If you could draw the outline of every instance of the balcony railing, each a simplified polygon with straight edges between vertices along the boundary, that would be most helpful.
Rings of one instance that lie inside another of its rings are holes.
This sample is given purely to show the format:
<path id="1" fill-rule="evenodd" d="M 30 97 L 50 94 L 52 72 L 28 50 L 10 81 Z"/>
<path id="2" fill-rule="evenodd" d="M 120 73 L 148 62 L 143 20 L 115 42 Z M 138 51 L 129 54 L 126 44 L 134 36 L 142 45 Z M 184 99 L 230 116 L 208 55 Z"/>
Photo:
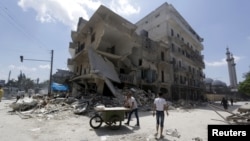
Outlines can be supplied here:
<path id="1" fill-rule="evenodd" d="M 134 76 L 133 75 L 123 74 L 119 74 L 119 79 L 120 77 L 121 82 L 130 83 L 132 84 L 134 79 Z"/>

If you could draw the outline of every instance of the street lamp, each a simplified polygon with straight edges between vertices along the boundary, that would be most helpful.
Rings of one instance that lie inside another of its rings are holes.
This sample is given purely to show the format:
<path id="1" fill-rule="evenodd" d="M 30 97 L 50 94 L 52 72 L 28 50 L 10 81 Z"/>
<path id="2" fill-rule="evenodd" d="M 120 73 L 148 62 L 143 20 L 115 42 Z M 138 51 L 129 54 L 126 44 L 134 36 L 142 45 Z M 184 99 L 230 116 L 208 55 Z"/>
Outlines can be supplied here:
<path id="1" fill-rule="evenodd" d="M 53 56 L 54 52 L 55 51 L 51 50 L 51 60 L 44 60 L 30 59 L 24 59 L 24 57 L 22 56 L 20 56 L 20 61 L 23 62 L 23 60 L 36 61 L 50 62 L 50 66 L 51 64 L 50 69 L 50 77 L 49 81 L 48 94 L 49 98 L 51 95 L 51 90 L 52 80 L 52 76 L 53 62 Z"/>

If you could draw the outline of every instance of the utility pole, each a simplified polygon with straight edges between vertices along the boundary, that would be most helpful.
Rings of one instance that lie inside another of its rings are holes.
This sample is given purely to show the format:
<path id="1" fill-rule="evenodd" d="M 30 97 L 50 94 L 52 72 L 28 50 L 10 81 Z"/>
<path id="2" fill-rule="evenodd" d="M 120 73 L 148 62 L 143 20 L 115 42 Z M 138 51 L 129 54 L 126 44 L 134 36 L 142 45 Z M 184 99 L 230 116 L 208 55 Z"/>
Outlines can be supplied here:
<path id="1" fill-rule="evenodd" d="M 53 61 L 53 56 L 54 52 L 55 51 L 51 50 L 51 59 L 50 64 L 51 62 L 50 71 L 50 79 L 49 84 L 48 95 L 50 98 L 51 95 L 51 91 L 52 93 L 51 89 L 52 81 L 52 75 Z"/>
<path id="2" fill-rule="evenodd" d="M 49 60 L 44 60 L 30 59 L 24 59 L 24 57 L 22 56 L 20 56 L 20 61 L 23 62 L 25 60 L 33 61 L 37 61 L 50 62 L 50 74 L 49 79 L 48 94 L 49 98 L 51 96 L 51 92 L 52 78 L 53 63 L 53 56 L 54 52 L 55 51 L 51 50 L 51 59 Z"/>

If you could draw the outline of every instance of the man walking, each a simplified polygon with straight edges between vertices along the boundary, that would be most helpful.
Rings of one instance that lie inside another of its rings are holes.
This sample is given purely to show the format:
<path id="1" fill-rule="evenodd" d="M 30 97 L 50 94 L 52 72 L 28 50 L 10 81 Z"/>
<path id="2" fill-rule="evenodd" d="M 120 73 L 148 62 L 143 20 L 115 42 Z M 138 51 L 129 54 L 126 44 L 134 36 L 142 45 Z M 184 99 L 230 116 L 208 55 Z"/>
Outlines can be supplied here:
<path id="1" fill-rule="evenodd" d="M 128 92 L 127 97 L 127 101 L 131 110 L 129 113 L 128 120 L 128 121 L 124 124 L 129 125 L 131 118 L 131 116 L 134 112 L 137 120 L 137 122 L 136 126 L 140 126 L 139 121 L 138 112 L 138 108 L 137 103 L 134 97 L 133 97 L 131 92 Z"/>
<path id="2" fill-rule="evenodd" d="M 165 137 L 162 135 L 164 124 L 164 110 L 166 110 L 167 117 L 168 115 L 168 106 L 166 100 L 162 97 L 163 95 L 164 94 L 160 92 L 160 94 L 159 92 L 157 99 L 156 97 L 154 101 L 153 112 L 153 116 L 157 115 L 156 116 L 156 131 L 155 136 L 157 137 L 158 133 L 159 125 L 160 127 L 160 138 L 161 138 Z"/>

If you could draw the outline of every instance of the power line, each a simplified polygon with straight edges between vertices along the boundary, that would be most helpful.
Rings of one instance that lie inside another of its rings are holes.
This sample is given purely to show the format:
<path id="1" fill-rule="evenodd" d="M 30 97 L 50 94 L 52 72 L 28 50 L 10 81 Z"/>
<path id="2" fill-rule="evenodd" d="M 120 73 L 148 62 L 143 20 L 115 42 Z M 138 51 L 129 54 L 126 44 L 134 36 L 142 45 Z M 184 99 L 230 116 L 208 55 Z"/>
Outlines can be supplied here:
<path id="1" fill-rule="evenodd" d="M 28 31 L 27 28 L 18 22 L 14 16 L 11 15 L 14 15 L 9 13 L 11 13 L 9 9 L 1 2 L 0 3 L 0 15 L 4 18 L 5 18 L 8 23 L 16 28 L 29 39 L 30 39 L 35 43 L 36 43 L 39 48 L 44 49 L 45 44 L 42 42 Z M 3 12 L 1 15 L 1 11 Z"/>

